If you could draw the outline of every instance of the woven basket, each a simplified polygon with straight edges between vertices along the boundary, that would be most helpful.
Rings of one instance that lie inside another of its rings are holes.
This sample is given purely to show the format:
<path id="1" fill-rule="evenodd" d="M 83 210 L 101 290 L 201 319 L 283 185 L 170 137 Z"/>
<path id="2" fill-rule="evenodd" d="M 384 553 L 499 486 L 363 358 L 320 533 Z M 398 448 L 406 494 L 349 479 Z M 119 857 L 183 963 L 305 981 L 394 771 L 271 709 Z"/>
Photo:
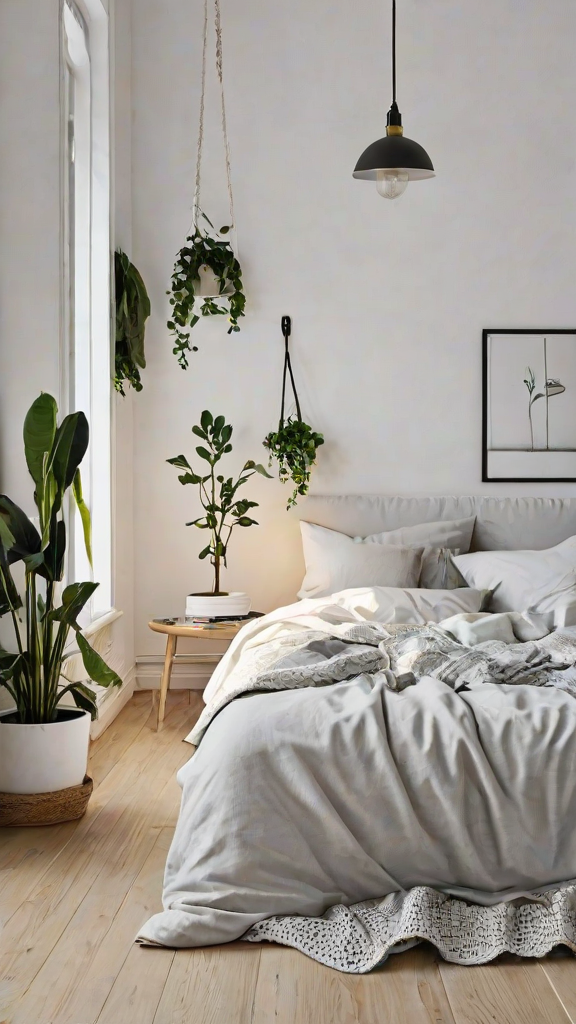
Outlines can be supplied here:
<path id="1" fill-rule="evenodd" d="M 57 824 L 78 819 L 84 815 L 93 789 L 93 781 L 86 775 L 83 784 L 54 792 L 27 795 L 23 794 L 0 793 L 0 826 L 33 826 Z"/>

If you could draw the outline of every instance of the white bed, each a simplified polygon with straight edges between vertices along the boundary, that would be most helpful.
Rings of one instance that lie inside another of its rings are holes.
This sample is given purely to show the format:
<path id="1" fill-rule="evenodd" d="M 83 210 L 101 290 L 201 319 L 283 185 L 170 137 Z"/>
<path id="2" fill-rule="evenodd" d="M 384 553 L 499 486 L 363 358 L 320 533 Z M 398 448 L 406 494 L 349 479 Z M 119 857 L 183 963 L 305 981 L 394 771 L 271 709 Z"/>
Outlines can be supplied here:
<path id="1" fill-rule="evenodd" d="M 207 707 L 191 738 L 199 748 L 179 774 L 184 801 L 166 869 L 163 912 L 152 917 L 139 934 L 139 941 L 170 946 L 196 946 L 238 939 L 282 941 L 339 970 L 363 973 L 420 938 L 434 942 L 444 958 L 464 963 L 483 962 L 505 950 L 539 956 L 560 943 L 576 950 L 576 692 L 576 626 L 502 643 L 502 621 L 517 632 L 519 616 L 482 617 L 482 629 L 494 628 L 494 641 L 462 644 L 446 625 L 386 625 L 379 588 L 361 588 L 290 605 L 244 628 L 217 669 L 205 693 Z M 302 514 L 320 525 L 354 535 L 476 514 L 472 546 L 477 549 L 545 549 L 576 535 L 576 501 L 535 499 L 345 497 L 308 499 Z"/>

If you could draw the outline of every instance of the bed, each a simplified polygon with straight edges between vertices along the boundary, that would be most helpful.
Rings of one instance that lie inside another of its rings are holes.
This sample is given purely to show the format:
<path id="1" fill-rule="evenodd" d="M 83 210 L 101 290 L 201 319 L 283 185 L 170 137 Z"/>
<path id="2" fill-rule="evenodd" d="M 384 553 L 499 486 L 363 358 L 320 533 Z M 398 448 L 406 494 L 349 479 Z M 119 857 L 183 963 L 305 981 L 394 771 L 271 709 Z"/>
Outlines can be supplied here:
<path id="1" fill-rule="evenodd" d="M 505 951 L 539 957 L 557 946 L 576 947 L 576 499 L 394 498 L 345 496 L 307 499 L 302 518 L 349 541 L 395 531 L 460 520 L 471 523 L 467 551 L 452 558 L 469 580 L 498 575 L 499 584 L 481 590 L 469 584 L 444 591 L 408 587 L 398 600 L 375 582 L 304 598 L 243 628 L 204 691 L 206 707 L 189 738 L 197 750 L 177 776 L 183 791 L 181 812 L 166 867 L 162 912 L 153 916 L 137 935 L 141 943 L 174 947 L 200 946 L 236 940 L 283 942 L 338 970 L 362 974 L 421 940 L 431 941 L 446 960 L 468 964 L 485 962 Z M 506 602 L 524 601 L 532 564 L 538 581 L 530 608 L 502 609 Z M 501 578 L 500 609 L 490 613 L 481 608 L 487 593 L 495 608 Z"/>

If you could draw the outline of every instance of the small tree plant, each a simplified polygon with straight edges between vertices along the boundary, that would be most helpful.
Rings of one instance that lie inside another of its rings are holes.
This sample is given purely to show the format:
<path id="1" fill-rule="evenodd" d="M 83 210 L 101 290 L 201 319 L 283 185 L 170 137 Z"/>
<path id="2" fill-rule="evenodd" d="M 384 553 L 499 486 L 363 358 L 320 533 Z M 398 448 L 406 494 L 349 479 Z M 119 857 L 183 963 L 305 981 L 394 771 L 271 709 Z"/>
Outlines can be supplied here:
<path id="1" fill-rule="evenodd" d="M 269 474 L 263 466 L 251 460 L 246 461 L 237 479 L 217 472 L 217 468 L 222 458 L 234 450 L 231 441 L 233 427 L 226 423 L 223 414 L 215 417 L 206 409 L 201 416 L 200 424 L 192 426 L 192 432 L 205 443 L 196 447 L 196 454 L 210 469 L 205 475 L 195 472 L 184 455 L 169 459 L 168 463 L 184 471 L 178 478 L 183 485 L 191 484 L 198 487 L 200 500 L 205 514 L 186 524 L 210 532 L 210 541 L 199 554 L 201 561 L 209 556 L 214 570 L 213 595 L 221 597 L 220 582 L 222 564 L 227 567 L 227 550 L 233 530 L 237 526 L 245 528 L 259 524 L 246 513 L 259 506 L 257 502 L 237 497 L 237 492 L 255 474 L 270 478 Z"/>

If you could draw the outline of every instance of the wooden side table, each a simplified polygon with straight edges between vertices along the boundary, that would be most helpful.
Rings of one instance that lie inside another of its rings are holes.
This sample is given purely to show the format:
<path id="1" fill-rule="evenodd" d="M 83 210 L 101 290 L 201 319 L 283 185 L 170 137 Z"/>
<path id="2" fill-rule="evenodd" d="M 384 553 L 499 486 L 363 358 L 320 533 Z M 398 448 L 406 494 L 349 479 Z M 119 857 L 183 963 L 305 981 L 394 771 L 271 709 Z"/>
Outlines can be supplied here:
<path id="1" fill-rule="evenodd" d="M 157 719 L 157 732 L 161 729 L 165 714 L 166 698 L 171 679 L 172 668 L 177 656 L 177 644 L 179 638 L 207 639 L 232 641 L 249 619 L 220 624 L 192 625 L 181 619 L 153 619 L 149 623 L 149 629 L 167 635 L 165 660 L 161 679 L 160 694 Z M 220 656 L 211 654 L 211 658 Z M 254 613 L 249 618 L 257 617 Z"/>

